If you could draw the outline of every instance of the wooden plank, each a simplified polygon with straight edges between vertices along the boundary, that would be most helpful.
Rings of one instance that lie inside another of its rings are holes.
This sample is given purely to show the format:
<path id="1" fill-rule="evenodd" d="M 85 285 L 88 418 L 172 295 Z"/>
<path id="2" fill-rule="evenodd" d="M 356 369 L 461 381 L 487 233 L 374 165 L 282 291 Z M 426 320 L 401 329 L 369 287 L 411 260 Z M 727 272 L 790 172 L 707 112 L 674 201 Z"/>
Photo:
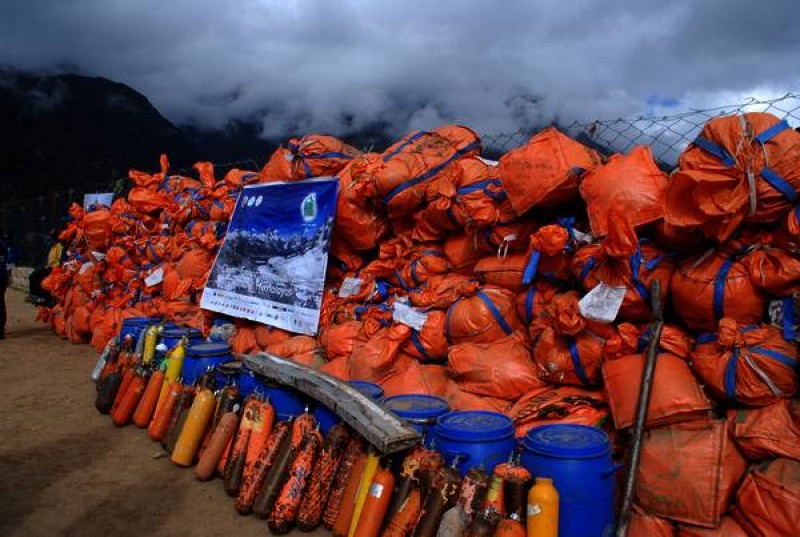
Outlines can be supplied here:
<path id="1" fill-rule="evenodd" d="M 420 441 L 419 433 L 369 398 L 345 383 L 327 374 L 308 367 L 268 353 L 244 356 L 244 361 L 251 370 L 271 381 L 294 388 L 328 407 L 383 454 L 392 454 L 412 447 Z"/>

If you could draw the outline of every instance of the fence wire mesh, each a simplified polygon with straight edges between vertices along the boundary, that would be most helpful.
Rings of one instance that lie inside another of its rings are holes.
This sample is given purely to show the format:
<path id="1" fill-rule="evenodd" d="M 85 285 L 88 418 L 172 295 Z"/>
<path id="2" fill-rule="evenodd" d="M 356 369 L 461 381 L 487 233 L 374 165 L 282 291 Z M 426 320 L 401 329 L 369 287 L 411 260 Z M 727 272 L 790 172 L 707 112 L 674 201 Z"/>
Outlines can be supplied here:
<path id="1" fill-rule="evenodd" d="M 663 168 L 671 169 L 676 165 L 680 154 L 697 135 L 707 121 L 719 116 L 752 112 L 769 112 L 786 121 L 794 128 L 800 127 L 800 93 L 789 93 L 772 99 L 750 98 L 741 103 L 702 109 L 692 109 L 671 115 L 643 116 L 605 120 L 577 121 L 564 125 L 556 124 L 562 131 L 604 153 L 625 152 L 637 145 L 649 145 L 656 159 Z M 535 131 L 520 130 L 513 133 L 496 133 L 482 136 L 483 144 L 494 153 L 501 154 L 525 143 Z"/>
<path id="2" fill-rule="evenodd" d="M 768 112 L 786 120 L 794 128 L 800 127 L 800 93 L 794 92 L 770 99 L 749 98 L 738 104 L 700 109 L 690 109 L 677 114 L 574 122 L 566 124 L 555 123 L 555 126 L 576 139 L 603 153 L 625 152 L 637 145 L 649 145 L 656 159 L 664 169 L 669 170 L 676 165 L 679 155 L 697 135 L 707 121 L 718 116 L 751 112 Z M 44 258 L 50 241 L 49 236 L 51 231 L 63 225 L 67 209 L 72 202 L 82 203 L 84 193 L 113 192 L 118 196 L 126 194 L 130 185 L 126 176 L 101 183 L 83 185 L 65 190 L 50 191 L 34 198 L 0 203 L 0 223 L 15 239 L 21 250 L 23 264 L 38 265 Z M 495 158 L 524 144 L 538 129 L 522 129 L 518 131 L 482 134 L 482 140 L 488 157 Z M 216 176 L 221 177 L 232 168 L 258 170 L 265 164 L 265 158 L 249 157 L 233 162 L 215 163 Z M 173 174 L 197 176 L 193 169 L 170 170 Z"/>

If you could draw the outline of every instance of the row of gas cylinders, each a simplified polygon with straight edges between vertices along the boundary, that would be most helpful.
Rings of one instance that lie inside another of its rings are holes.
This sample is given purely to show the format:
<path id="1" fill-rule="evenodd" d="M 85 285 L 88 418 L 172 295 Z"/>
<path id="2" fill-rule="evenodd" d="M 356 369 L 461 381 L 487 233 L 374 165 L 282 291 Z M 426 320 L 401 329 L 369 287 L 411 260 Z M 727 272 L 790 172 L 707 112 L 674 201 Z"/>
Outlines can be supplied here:
<path id="1" fill-rule="evenodd" d="M 273 534 L 285 533 L 294 526 L 309 530 L 319 525 L 330 506 L 358 506 L 358 502 L 337 500 L 348 491 L 369 508 L 327 519 L 326 525 L 337 535 L 522 535 L 601 536 L 613 525 L 614 469 L 610 459 L 608 439 L 603 431 L 576 425 L 549 425 L 530 431 L 519 447 L 511 420 L 502 414 L 482 411 L 450 412 L 445 400 L 431 396 L 410 394 L 383 399 L 380 386 L 363 382 L 351 382 L 353 387 L 379 402 L 421 432 L 425 444 L 403 457 L 382 458 L 364 448 L 364 441 L 351 433 L 330 410 L 320 404 L 309 414 L 310 402 L 296 391 L 268 383 L 235 360 L 224 343 L 191 342 L 189 328 L 160 327 L 160 336 L 165 345 L 175 343 L 166 356 L 166 367 L 137 363 L 138 353 L 121 350 L 107 359 L 98 377 L 98 410 L 109 413 L 117 426 L 132 422 L 143 428 L 168 451 L 174 464 L 194 467 L 199 480 L 222 474 L 227 492 L 237 497 L 236 508 L 241 513 L 253 512 L 269 520 Z M 426 498 L 447 498 L 435 510 L 435 521 L 421 518 L 426 512 Z M 423 479 L 417 459 L 436 460 L 436 473 Z M 142 357 L 147 357 L 147 326 L 134 335 Z M 345 455 L 354 451 L 361 457 L 349 457 L 359 478 L 345 479 Z M 485 475 L 485 495 L 467 494 L 479 476 Z M 528 489 L 531 475 L 538 476 L 527 503 L 520 488 Z M 511 469 L 513 475 L 528 476 L 519 483 L 502 478 Z M 319 512 L 309 518 L 304 503 L 314 502 Z M 448 486 L 431 496 L 433 482 Z M 461 533 L 440 532 L 454 524 Z M 460 513 L 456 519 L 444 516 L 452 509 Z M 325 479 L 314 479 L 313 474 L 325 471 Z M 357 514 L 367 513 L 360 528 Z M 418 504 L 417 518 L 410 522 L 412 512 Z M 183 357 L 179 376 L 173 371 Z M 317 490 L 317 482 L 324 483 L 328 490 Z M 560 504 L 552 482 L 561 494 Z M 471 524 L 478 533 L 466 531 Z"/>

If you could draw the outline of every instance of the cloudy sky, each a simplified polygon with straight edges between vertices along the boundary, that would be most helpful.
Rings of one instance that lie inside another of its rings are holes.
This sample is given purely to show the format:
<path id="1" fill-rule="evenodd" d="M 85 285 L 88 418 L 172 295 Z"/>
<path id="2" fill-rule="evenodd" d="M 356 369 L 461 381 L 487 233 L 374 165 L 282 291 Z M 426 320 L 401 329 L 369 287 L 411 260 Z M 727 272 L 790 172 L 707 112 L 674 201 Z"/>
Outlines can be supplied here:
<path id="1" fill-rule="evenodd" d="M 749 95 L 768 97 L 800 89 L 800 1 L 796 0 L 538 0 L 436 0 L 432 1 L 332 0 L 5 0 L 0 5 L 0 65 L 54 72 L 67 70 L 119 80 L 146 94 L 160 111 L 174 122 L 218 126 L 233 118 L 260 118 L 266 136 L 279 136 L 288 131 L 345 134 L 379 120 L 398 133 L 457 120 L 485 133 L 508 131 L 559 118 L 589 120 L 665 112 L 736 102 Z"/>

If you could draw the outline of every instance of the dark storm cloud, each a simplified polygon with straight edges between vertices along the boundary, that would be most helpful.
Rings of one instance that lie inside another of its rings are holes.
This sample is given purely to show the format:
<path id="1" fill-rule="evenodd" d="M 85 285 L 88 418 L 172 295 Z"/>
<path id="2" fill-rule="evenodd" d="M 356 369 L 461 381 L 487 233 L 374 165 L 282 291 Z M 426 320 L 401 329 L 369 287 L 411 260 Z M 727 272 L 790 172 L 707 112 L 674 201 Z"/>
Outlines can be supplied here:
<path id="1" fill-rule="evenodd" d="M 399 132 L 453 120 L 466 123 L 483 132 L 509 130 L 559 118 L 563 120 L 625 116 L 658 109 L 706 105 L 756 92 L 775 94 L 800 87 L 800 1 L 784 0 L 548 1 L 345 1 L 303 0 L 222 2 L 209 0 L 90 0 L 52 1 L 6 0 L 0 8 L 0 64 L 43 70 L 71 69 L 124 82 L 146 94 L 173 121 L 218 126 L 233 118 L 261 118 L 265 136 L 278 137 L 289 131 L 326 131 L 342 135 L 378 121 Z"/>

